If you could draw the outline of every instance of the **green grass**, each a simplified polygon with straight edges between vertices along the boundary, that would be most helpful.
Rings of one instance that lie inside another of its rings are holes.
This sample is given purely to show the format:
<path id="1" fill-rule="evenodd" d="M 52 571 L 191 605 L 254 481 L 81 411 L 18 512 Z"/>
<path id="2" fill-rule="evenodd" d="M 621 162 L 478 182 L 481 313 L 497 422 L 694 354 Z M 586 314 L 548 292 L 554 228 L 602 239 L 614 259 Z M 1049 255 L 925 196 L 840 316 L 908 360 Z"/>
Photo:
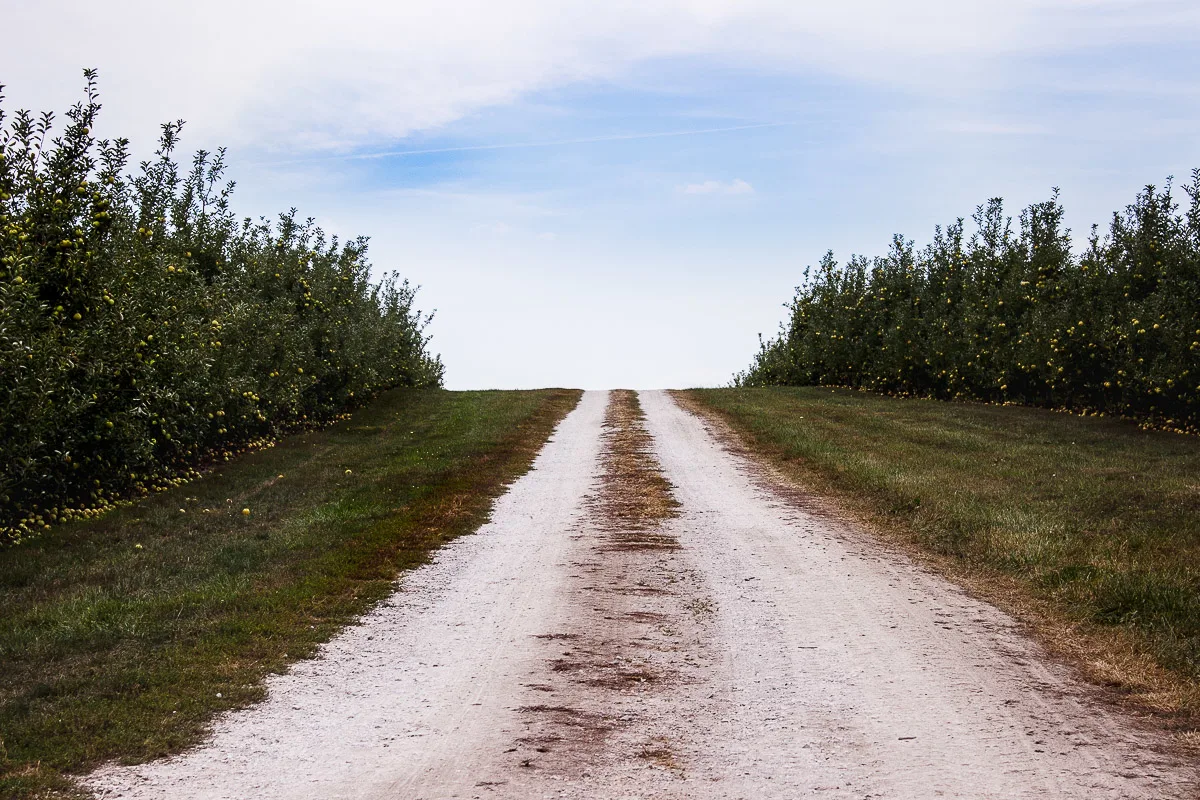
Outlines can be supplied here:
<path id="1" fill-rule="evenodd" d="M 973 569 L 1014 579 L 1022 592 L 1081 630 L 1119 629 L 1133 635 L 1137 648 L 1194 690 L 1200 680 L 1200 437 L 1142 430 L 1129 422 L 1026 408 L 890 398 L 863 392 L 808 387 L 700 390 L 685 393 L 727 420 L 752 449 L 761 451 L 817 491 L 832 494 L 851 509 L 891 529 L 921 549 Z"/>
<path id="2" fill-rule="evenodd" d="M 316 652 L 316 647 L 392 591 L 398 572 L 424 562 L 433 548 L 480 525 L 506 483 L 525 471 L 555 425 L 579 399 L 574 391 L 456 393 L 430 389 L 392 391 L 329 429 L 289 438 L 276 446 L 240 458 L 201 479 L 93 521 L 62 525 L 21 546 L 0 552 L 0 797 L 33 797 L 47 791 L 69 791 L 69 776 L 111 759 L 133 762 L 165 755 L 197 742 L 215 713 L 262 699 L 264 677 Z"/>

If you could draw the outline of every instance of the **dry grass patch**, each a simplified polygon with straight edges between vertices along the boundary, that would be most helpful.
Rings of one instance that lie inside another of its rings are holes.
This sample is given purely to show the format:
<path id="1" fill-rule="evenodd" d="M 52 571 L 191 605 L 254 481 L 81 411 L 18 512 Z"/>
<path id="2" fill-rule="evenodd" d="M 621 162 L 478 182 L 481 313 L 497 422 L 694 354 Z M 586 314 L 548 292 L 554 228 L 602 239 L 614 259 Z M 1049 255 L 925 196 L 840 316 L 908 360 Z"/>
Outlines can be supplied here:
<path id="1" fill-rule="evenodd" d="M 682 775 L 684 771 L 677 756 L 670 746 L 659 736 L 649 745 L 636 753 L 638 758 L 660 768 Z"/>
<path id="2" fill-rule="evenodd" d="M 604 423 L 603 444 L 604 467 L 601 492 L 596 504 L 607 527 L 611 530 L 617 546 L 630 549 L 673 548 L 679 546 L 673 537 L 650 530 L 664 520 L 676 516 L 680 505 L 672 493 L 672 485 L 663 475 L 652 449 L 653 439 L 644 426 L 644 416 L 636 392 L 629 390 L 615 390 L 611 392 Z"/>

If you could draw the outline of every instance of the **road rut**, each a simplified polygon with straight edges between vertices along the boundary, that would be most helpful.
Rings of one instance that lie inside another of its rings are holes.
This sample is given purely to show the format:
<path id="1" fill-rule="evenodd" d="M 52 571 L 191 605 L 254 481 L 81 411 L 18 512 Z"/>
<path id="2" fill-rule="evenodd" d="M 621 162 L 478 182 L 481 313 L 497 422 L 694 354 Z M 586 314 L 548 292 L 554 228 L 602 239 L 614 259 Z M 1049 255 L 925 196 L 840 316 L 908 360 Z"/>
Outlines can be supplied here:
<path id="1" fill-rule="evenodd" d="M 606 511 L 606 392 L 589 392 L 560 426 L 529 472 L 512 486 L 482 529 L 443 548 L 432 563 L 404 576 L 394 597 L 324 647 L 319 657 L 271 680 L 266 702 L 219 719 L 207 744 L 177 757 L 141 766 L 104 768 L 87 781 L 100 797 L 149 798 L 603 798 L 1158 798 L 1194 796 L 1196 769 L 1164 751 L 1153 733 L 1102 706 L 1063 668 L 1048 661 L 1007 616 L 874 543 L 868 536 L 773 485 L 769 475 L 727 448 L 664 392 L 639 393 L 650 450 L 678 505 L 673 516 L 640 527 Z"/>

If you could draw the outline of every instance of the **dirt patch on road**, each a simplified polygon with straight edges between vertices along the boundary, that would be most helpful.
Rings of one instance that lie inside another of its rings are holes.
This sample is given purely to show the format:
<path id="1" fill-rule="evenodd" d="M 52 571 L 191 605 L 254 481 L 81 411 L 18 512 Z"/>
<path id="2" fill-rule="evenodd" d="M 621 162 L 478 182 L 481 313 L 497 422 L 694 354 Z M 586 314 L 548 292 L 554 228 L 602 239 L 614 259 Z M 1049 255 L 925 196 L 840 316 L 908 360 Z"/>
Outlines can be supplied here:
<path id="1" fill-rule="evenodd" d="M 703 601 L 701 583 L 684 561 L 677 538 L 665 523 L 678 515 L 680 505 L 655 456 L 636 392 L 620 390 L 611 392 L 603 426 L 598 488 L 586 501 L 591 518 L 571 535 L 587 549 L 569 565 L 573 586 L 565 595 L 570 608 L 568 628 L 538 635 L 547 648 L 542 670 L 530 679 L 543 700 L 521 708 L 523 729 L 511 754 L 518 765 L 543 778 L 589 781 L 613 771 L 667 773 L 683 778 L 685 770 L 673 740 L 684 732 L 663 730 L 654 707 L 677 704 L 697 688 L 708 635 L 703 621 L 688 610 Z"/>
<path id="2" fill-rule="evenodd" d="M 615 390 L 611 392 L 602 435 L 604 461 L 601 490 L 594 502 L 594 507 L 619 546 L 631 547 L 666 548 L 679 546 L 674 537 L 651 531 L 664 520 L 678 515 L 680 506 L 652 451 L 653 441 L 644 424 L 644 416 L 636 392 L 629 390 Z"/>

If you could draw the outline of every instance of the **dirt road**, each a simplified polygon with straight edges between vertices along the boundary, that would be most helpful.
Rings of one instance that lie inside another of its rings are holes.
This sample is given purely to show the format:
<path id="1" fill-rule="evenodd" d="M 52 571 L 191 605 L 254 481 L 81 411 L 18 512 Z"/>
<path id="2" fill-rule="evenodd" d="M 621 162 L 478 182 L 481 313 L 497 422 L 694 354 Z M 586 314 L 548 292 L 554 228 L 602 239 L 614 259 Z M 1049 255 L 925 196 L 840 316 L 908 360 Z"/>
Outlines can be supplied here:
<path id="1" fill-rule="evenodd" d="M 406 576 L 394 598 L 325 647 L 322 655 L 271 681 L 268 701 L 219 720 L 207 745 L 174 759 L 142 766 L 106 768 L 89 779 L 100 796 L 134 798 L 797 798 L 1158 798 L 1194 796 L 1196 769 L 1161 752 L 1153 735 L 1096 704 L 1065 670 L 1046 662 L 1006 616 L 872 543 L 865 535 L 777 492 L 750 463 L 724 449 L 703 424 L 661 393 L 640 393 L 644 421 L 605 418 L 607 393 L 587 393 L 525 476 L 497 504 L 491 523 L 441 550 L 435 562 Z M 645 504 L 656 516 L 639 521 L 621 516 L 618 500 L 642 486 L 613 453 L 629 445 L 668 481 L 673 499 Z M 642 426 L 637 437 L 620 438 L 620 426 Z"/>

